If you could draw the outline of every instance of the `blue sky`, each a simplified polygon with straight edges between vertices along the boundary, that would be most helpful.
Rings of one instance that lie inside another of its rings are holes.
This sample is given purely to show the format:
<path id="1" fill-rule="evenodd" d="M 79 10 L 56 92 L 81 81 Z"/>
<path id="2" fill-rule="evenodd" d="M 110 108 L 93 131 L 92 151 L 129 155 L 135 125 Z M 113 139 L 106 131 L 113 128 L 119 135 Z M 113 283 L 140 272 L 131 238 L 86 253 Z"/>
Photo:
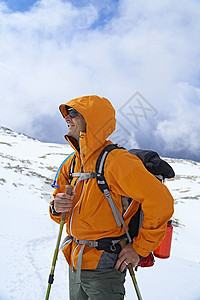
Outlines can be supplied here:
<path id="1" fill-rule="evenodd" d="M 93 0 L 87 1 L 89 0 L 74 0 L 68 1 L 64 0 L 61 2 L 70 2 L 73 6 L 81 8 L 87 6 L 89 2 L 90 3 L 95 6 L 98 7 L 98 11 L 99 15 L 97 20 L 92 24 L 92 28 L 96 28 L 96 27 L 105 25 L 112 18 L 114 14 L 116 14 L 118 8 L 119 0 L 110 0 L 108 6 L 108 2 L 107 0 L 103 0 L 99 1 Z M 36 4 L 40 2 L 41 1 L 31 0 L 3 0 L 5 1 L 0 1 L 0 2 L 4 2 L 9 9 L 13 12 L 25 12 L 31 10 L 32 6 Z"/>
<path id="2" fill-rule="evenodd" d="M 15 11 L 19 11 L 23 12 L 29 10 L 36 1 L 34 0 L 16 0 L 18 1 L 12 0 L 6 0 L 4 1 L 0 1 L 6 3 L 7 6 L 10 10 Z"/>
<path id="3" fill-rule="evenodd" d="M 0 2 L 4 2 L 7 6 L 10 9 L 14 11 L 21 11 L 23 12 L 29 10 L 33 5 L 35 3 L 40 2 L 36 0 L 4 0 Z M 72 0 L 70 1 L 64 0 L 61 2 L 71 2 L 74 6 L 78 7 L 82 7 L 88 5 L 88 2 L 93 4 L 94 5 L 99 5 L 97 6 L 101 8 L 104 7 L 105 9 L 106 4 L 111 3 L 111 5 L 115 5 L 120 1 L 116 0 L 106 1 L 104 0 L 100 1 L 92 0 L 94 1 L 82 0 Z M 109 5 L 106 6 L 109 7 Z"/>
<path id="4" fill-rule="evenodd" d="M 200 160 L 200 86 L 199 82 L 200 74 L 200 43 L 198 43 L 200 28 L 200 4 L 198 0 L 159 1 L 141 0 L 98 1 L 92 0 L 84 1 L 41 0 L 36 2 L 30 1 L 10 1 L 0 1 L 0 90 L 1 100 L 0 125 L 31 135 L 43 141 L 54 142 L 64 142 L 63 136 L 66 131 L 66 126 L 59 114 L 58 109 L 59 104 L 65 102 L 69 99 L 88 94 L 97 94 L 108 98 L 116 109 L 117 121 L 117 130 L 114 138 L 121 142 L 126 143 L 129 139 L 129 146 L 152 149 L 156 150 L 162 155 Z"/>

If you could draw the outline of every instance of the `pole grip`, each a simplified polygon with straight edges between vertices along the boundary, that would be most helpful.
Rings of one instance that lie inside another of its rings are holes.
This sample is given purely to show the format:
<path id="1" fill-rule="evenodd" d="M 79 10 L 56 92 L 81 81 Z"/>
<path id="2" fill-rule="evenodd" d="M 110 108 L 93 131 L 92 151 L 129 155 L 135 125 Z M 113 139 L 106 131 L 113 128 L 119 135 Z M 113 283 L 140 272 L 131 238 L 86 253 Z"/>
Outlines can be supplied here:
<path id="1" fill-rule="evenodd" d="M 73 186 L 71 185 L 66 185 L 66 194 L 71 195 L 72 195 Z M 63 212 L 65 213 L 62 213 L 61 217 L 61 221 L 65 221 L 67 212 Z"/>
<path id="2" fill-rule="evenodd" d="M 73 186 L 71 185 L 66 185 L 66 194 L 71 195 L 72 195 Z"/>

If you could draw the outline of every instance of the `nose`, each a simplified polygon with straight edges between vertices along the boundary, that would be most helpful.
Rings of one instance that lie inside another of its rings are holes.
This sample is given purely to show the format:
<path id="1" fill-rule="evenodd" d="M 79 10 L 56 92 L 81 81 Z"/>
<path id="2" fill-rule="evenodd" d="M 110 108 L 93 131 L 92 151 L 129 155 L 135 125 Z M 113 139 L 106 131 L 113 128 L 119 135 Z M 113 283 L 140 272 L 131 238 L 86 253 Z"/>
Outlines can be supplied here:
<path id="1" fill-rule="evenodd" d="M 70 121 L 72 119 L 69 114 L 65 116 L 65 121 Z"/>

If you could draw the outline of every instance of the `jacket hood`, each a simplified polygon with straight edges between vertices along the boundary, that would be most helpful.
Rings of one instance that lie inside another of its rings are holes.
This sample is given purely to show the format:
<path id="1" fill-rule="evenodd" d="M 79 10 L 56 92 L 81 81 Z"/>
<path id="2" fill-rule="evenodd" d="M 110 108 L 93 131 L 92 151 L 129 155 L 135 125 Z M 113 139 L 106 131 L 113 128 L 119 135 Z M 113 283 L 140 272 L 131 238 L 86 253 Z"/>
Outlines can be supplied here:
<path id="1" fill-rule="evenodd" d="M 108 99 L 94 95 L 85 96 L 73 99 L 64 104 L 61 104 L 59 108 L 64 118 L 67 114 L 66 112 L 65 105 L 69 106 L 77 110 L 84 118 L 87 124 L 86 129 L 86 133 L 81 133 L 85 143 L 85 146 L 90 148 L 93 152 L 103 145 L 108 137 L 115 129 L 116 122 L 115 115 L 115 111 Z M 70 140 L 75 147 L 73 139 L 66 136 L 67 139 Z"/>

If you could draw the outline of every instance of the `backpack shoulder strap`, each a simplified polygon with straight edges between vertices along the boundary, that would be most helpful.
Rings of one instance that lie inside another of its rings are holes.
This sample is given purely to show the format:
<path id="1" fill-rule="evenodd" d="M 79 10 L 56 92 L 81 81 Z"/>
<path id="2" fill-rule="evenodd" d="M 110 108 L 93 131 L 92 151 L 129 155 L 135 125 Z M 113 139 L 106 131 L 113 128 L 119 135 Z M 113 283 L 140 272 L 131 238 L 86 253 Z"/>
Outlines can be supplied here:
<path id="1" fill-rule="evenodd" d="M 104 193 L 105 189 L 109 190 L 109 188 L 104 176 L 104 167 L 107 156 L 112 150 L 117 149 L 125 149 L 122 147 L 120 147 L 116 144 L 109 144 L 102 150 L 97 160 L 95 169 L 97 178 L 97 182 L 98 186 L 102 193 Z"/>
<path id="2" fill-rule="evenodd" d="M 109 191 L 109 187 L 104 176 L 104 167 L 106 159 L 108 154 L 115 149 L 125 149 L 122 147 L 120 147 L 116 144 L 110 144 L 103 149 L 98 158 L 96 164 L 96 177 L 98 186 L 102 193 L 104 193 L 104 194 L 108 201 L 113 214 L 116 222 L 117 226 L 121 226 L 121 224 L 122 224 L 125 230 L 129 243 L 133 242 L 132 241 L 130 235 L 126 226 L 124 220 L 111 196 L 111 195 Z"/>

